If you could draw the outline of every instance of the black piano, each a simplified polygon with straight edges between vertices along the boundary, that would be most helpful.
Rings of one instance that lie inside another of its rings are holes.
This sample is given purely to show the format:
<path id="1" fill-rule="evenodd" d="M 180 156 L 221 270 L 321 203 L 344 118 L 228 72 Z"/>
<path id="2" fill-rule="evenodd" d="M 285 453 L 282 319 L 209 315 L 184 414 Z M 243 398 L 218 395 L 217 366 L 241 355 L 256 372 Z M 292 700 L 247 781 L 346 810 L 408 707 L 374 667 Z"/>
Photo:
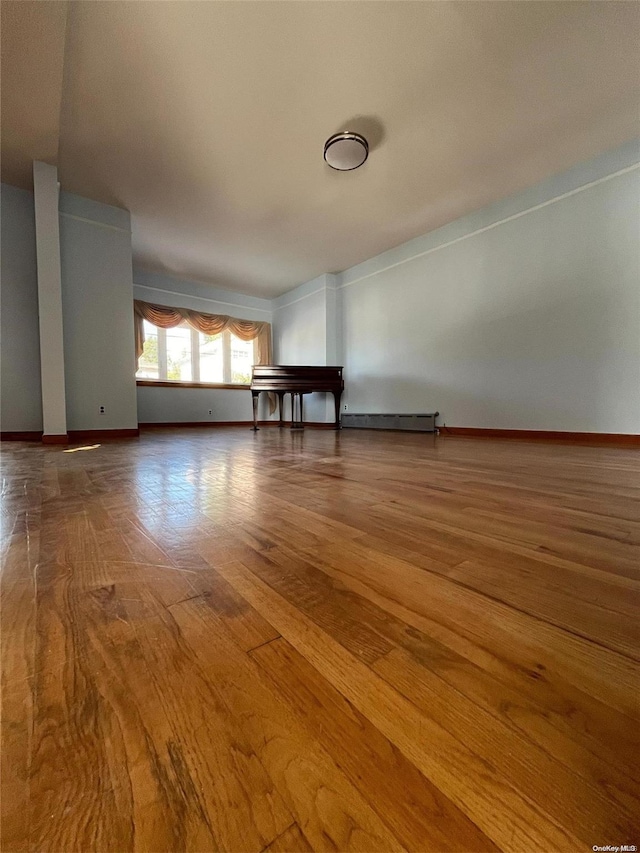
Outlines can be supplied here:
<path id="1" fill-rule="evenodd" d="M 340 401 L 344 385 L 342 366 L 305 366 L 283 365 L 257 365 L 253 367 L 251 386 L 253 409 L 254 432 L 257 428 L 258 398 L 261 391 L 272 392 L 278 396 L 280 426 L 284 426 L 283 417 L 283 402 L 285 394 L 291 393 L 292 421 L 291 428 L 303 428 L 303 395 L 315 392 L 330 392 L 334 394 L 335 412 L 335 429 L 340 429 Z M 299 402 L 299 420 L 296 420 L 295 407 L 296 398 Z"/>

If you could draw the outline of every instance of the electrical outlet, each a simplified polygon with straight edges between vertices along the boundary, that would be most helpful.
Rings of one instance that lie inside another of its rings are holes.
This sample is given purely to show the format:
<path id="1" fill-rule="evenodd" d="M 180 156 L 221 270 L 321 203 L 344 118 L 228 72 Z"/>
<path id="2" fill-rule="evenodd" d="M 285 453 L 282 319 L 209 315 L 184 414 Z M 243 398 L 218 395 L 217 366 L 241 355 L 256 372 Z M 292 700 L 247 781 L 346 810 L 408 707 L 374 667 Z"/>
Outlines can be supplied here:
<path id="1" fill-rule="evenodd" d="M 209 416 L 213 415 L 212 414 L 212 410 L 211 409 L 209 410 L 208 411 Z"/>
<path id="2" fill-rule="evenodd" d="M 104 405 L 100 405 L 99 408 L 99 413 L 100 415 L 104 415 L 105 413 L 105 407 Z"/>
<path id="3" fill-rule="evenodd" d="M 343 404 L 343 411 L 348 411 L 348 404 L 344 403 L 346 404 Z"/>

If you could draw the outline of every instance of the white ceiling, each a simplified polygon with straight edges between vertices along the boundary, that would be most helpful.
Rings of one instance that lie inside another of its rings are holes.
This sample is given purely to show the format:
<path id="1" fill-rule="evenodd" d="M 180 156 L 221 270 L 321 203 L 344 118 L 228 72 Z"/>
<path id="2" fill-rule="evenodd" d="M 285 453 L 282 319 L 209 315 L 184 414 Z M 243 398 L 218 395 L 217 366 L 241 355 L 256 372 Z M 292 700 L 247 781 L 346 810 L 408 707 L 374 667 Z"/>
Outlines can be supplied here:
<path id="1" fill-rule="evenodd" d="M 321 273 L 342 270 L 638 135 L 640 94 L 640 4 L 632 2 L 283 2 L 112 2 L 4 0 L 2 7 L 2 177 L 8 182 L 30 187 L 32 158 L 57 163 L 63 189 L 131 210 L 136 265 L 256 295 L 275 296 Z M 373 149 L 364 167 L 351 173 L 335 173 L 322 160 L 323 143 L 330 134 L 345 129 L 363 132 Z"/>

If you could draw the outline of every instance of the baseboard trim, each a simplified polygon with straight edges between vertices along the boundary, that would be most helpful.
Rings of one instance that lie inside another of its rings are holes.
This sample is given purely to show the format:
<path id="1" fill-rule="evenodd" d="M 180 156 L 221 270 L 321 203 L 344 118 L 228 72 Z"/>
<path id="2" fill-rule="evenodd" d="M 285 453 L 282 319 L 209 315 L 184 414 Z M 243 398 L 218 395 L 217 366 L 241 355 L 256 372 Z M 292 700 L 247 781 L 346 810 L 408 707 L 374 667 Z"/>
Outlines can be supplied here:
<path id="1" fill-rule="evenodd" d="M 0 441 L 41 441 L 43 437 L 42 431 L 4 431 L 0 433 Z"/>
<path id="2" fill-rule="evenodd" d="M 81 441 L 101 441 L 115 439 L 137 438 L 139 435 L 139 428 L 133 428 L 129 429 L 109 429 L 87 430 L 68 430 L 69 441 L 75 443 Z"/>
<path id="3" fill-rule="evenodd" d="M 65 445 L 69 443 L 69 438 L 68 434 L 43 434 L 41 439 L 43 444 L 50 445 Z"/>
<path id="4" fill-rule="evenodd" d="M 134 438 L 139 436 L 139 428 L 132 429 L 112 429 L 90 430 L 69 430 L 67 434 L 46 435 L 39 431 L 4 431 L 0 433 L 0 441 L 40 441 L 44 444 L 59 445 L 93 440 L 100 441 L 115 439 Z"/>
<path id="5" fill-rule="evenodd" d="M 319 422 L 312 422 L 304 421 L 304 427 L 306 428 L 335 431 L 335 423 Z M 277 427 L 280 425 L 278 421 L 267 421 L 265 422 L 259 422 L 259 426 L 272 426 Z M 283 421 L 283 426 L 287 428 L 291 428 L 291 420 Z"/>
<path id="6" fill-rule="evenodd" d="M 575 444 L 595 444 L 626 447 L 640 447 L 640 434 L 622 434 L 537 430 L 527 430 L 476 428 L 438 426 L 440 436 L 448 437 L 500 439 L 535 441 L 560 442 Z"/>
<path id="7" fill-rule="evenodd" d="M 140 430 L 145 430 L 191 428 L 215 428 L 236 427 L 253 428 L 253 421 L 246 421 L 216 421 L 194 422 L 157 422 L 139 423 Z M 321 422 L 305 422 L 305 428 L 334 430 L 334 424 Z M 278 427 L 280 422 L 269 420 L 258 421 L 258 428 L 271 427 Z M 291 427 L 291 421 L 284 421 L 284 427 Z"/>
<path id="8" fill-rule="evenodd" d="M 251 421 L 207 421 L 203 422 L 143 422 L 139 423 L 139 430 L 175 429 L 186 428 L 188 429 L 211 428 L 234 427 L 249 427 L 253 425 Z"/>

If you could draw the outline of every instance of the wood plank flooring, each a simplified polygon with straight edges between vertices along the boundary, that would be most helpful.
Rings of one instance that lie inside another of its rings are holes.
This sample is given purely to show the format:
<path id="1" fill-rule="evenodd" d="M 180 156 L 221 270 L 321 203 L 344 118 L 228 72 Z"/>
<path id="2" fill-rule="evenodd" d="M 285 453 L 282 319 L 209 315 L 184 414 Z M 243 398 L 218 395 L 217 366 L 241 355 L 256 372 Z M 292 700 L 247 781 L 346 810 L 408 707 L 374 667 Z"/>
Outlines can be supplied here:
<path id="1" fill-rule="evenodd" d="M 419 434 L 234 429 L 161 431 L 68 454 L 63 448 L 6 442 L 2 447 L 2 852 L 244 851 L 590 851 L 594 845 L 640 845 L 640 454 L 637 450 L 443 438 Z"/>

